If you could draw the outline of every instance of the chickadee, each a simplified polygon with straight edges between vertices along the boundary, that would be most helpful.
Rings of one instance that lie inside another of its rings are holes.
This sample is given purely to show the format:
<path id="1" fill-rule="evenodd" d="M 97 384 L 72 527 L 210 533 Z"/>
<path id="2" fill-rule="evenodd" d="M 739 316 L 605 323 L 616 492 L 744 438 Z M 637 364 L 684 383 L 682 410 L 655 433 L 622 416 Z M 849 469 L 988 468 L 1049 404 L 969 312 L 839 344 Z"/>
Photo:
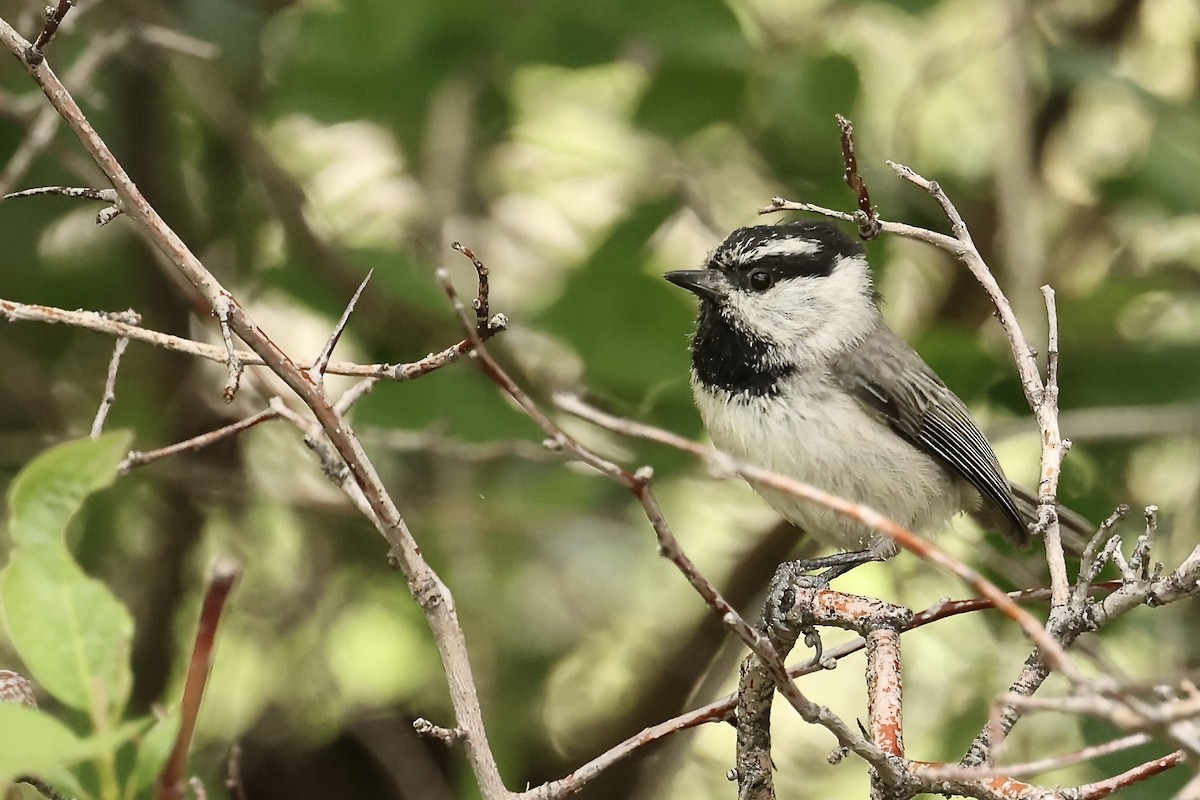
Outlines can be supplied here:
<path id="1" fill-rule="evenodd" d="M 874 508 L 913 532 L 934 532 L 960 511 L 975 512 L 1018 544 L 1027 542 L 1030 509 L 1023 510 L 991 447 L 962 402 L 912 348 L 887 326 L 882 317 L 862 247 L 831 224 L 809 221 L 736 229 L 710 254 L 704 269 L 668 272 L 664 278 L 701 298 L 700 312 L 691 348 L 693 394 L 715 447 L 736 458 Z M 845 551 L 862 551 L 853 563 L 888 558 L 896 553 L 894 541 L 875 530 L 823 506 L 762 486 L 754 488 L 774 510 L 824 544 Z"/>

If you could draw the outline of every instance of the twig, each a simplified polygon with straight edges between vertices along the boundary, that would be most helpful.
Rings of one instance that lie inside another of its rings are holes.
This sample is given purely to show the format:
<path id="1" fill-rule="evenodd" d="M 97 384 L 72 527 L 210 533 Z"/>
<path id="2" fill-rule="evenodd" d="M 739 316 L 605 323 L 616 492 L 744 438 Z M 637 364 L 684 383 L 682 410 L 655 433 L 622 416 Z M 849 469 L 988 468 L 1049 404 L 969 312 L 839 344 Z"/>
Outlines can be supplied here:
<path id="1" fill-rule="evenodd" d="M 381 379 L 374 377 L 369 377 L 359 381 L 343 392 L 336 402 L 334 408 L 339 414 L 344 415 L 360 400 L 372 391 Z"/>
<path id="2" fill-rule="evenodd" d="M 247 800 L 242 775 L 241 765 L 242 757 L 242 749 L 240 745 L 235 743 L 230 749 L 228 754 L 226 776 L 224 783 L 232 800 Z"/>
<path id="3" fill-rule="evenodd" d="M 853 123 L 840 114 L 835 115 L 839 130 L 844 168 L 844 180 L 855 195 L 859 210 L 854 216 L 854 220 L 858 226 L 860 237 L 865 240 L 875 239 L 881 231 L 878 211 L 871 201 L 868 188 L 864 179 L 859 174 L 853 138 Z"/>
<path id="4" fill-rule="evenodd" d="M 27 321 L 65 325 L 130 339 L 222 364 L 228 364 L 228 350 L 222 346 L 211 345 L 122 322 L 108 312 L 76 311 L 35 304 L 26 304 L 0 299 L 0 314 L 10 321 Z M 403 382 L 419 378 L 456 361 L 471 350 L 469 340 L 463 340 L 439 352 L 429 355 L 415 362 L 398 364 L 359 364 L 332 360 L 325 369 L 327 374 L 377 378 Z M 266 365 L 266 361 L 254 352 L 240 349 L 233 352 L 243 367 Z M 505 329 L 508 320 L 501 313 L 492 316 L 488 338 Z M 294 364 L 303 371 L 313 368 L 310 362 L 299 361 Z"/>
<path id="5" fill-rule="evenodd" d="M 539 463 L 563 464 L 564 460 L 562 454 L 541 444 L 521 440 L 486 442 L 474 442 L 446 437 L 435 430 L 365 429 L 360 430 L 360 439 L 370 444 L 402 453 L 429 453 L 466 463 L 484 463 L 510 459 L 517 459 Z"/>
<path id="6" fill-rule="evenodd" d="M 278 418 L 281 414 L 274 408 L 268 408 L 248 417 L 217 429 L 165 447 L 149 451 L 131 451 L 118 466 L 118 473 L 127 474 L 134 469 L 166 457 L 185 452 L 194 452 L 240 433 L 263 422 Z"/>
<path id="7" fill-rule="evenodd" d="M 114 346 L 114 350 L 109 364 L 104 391 L 101 403 L 94 418 L 89 437 L 93 439 L 100 437 L 105 420 L 116 398 L 115 393 L 115 384 L 120 361 L 129 343 L 128 337 L 119 337 Z M 141 324 L 141 317 L 134 311 L 131 309 L 118 315 L 125 322 L 135 325 Z"/>
<path id="8" fill-rule="evenodd" d="M 477 296 L 473 303 L 477 324 L 477 330 L 481 337 L 485 331 L 489 329 L 489 291 L 488 270 L 485 264 L 476 256 L 474 252 L 458 242 L 452 242 L 451 247 L 471 261 L 477 273 L 478 287 Z"/>
<path id="9" fill-rule="evenodd" d="M 48 106 L 42 106 L 27 123 L 25 138 L 13 152 L 0 175 L 0 194 L 6 195 L 28 171 L 37 157 L 54 143 L 55 135 L 62 121 L 55 109 Z M 87 86 L 98 69 L 126 46 L 130 37 L 129 30 L 119 30 L 93 37 L 84 51 L 72 64 L 64 79 L 65 84 L 75 86 Z"/>
<path id="10" fill-rule="evenodd" d="M 25 57 L 31 66 L 39 65 L 44 59 L 44 49 L 52 39 L 69 10 L 74 6 L 74 0 L 58 0 L 57 6 L 47 7 L 47 20 L 42 30 L 34 42 L 26 52 Z"/>
<path id="11" fill-rule="evenodd" d="M 446 745 L 452 745 L 461 741 L 465 734 L 461 728 L 447 728 L 439 726 L 424 718 L 417 718 L 412 722 L 413 729 L 418 735 L 439 740 Z"/>
<path id="12" fill-rule="evenodd" d="M 1117 791 L 1155 776 L 1184 762 L 1185 756 L 1182 751 L 1176 751 L 1168 755 L 1137 766 L 1117 775 L 1102 781 L 1077 787 L 1077 797 L 1081 800 L 1097 800 L 1108 797 Z"/>
<path id="13" fill-rule="evenodd" d="M 1102 543 L 1108 540 L 1113 529 L 1128 515 L 1130 508 L 1125 504 L 1119 504 L 1107 519 L 1102 522 L 1095 534 L 1086 546 L 1080 560 L 1079 570 L 1071 601 L 1072 607 L 1081 605 L 1091 585 L 1107 561 L 1097 557 Z"/>
<path id="14" fill-rule="evenodd" d="M 241 375 L 244 368 L 236 349 L 230 324 L 233 297 L 222 289 L 214 301 L 213 309 L 218 321 L 226 353 L 227 379 L 223 389 L 223 398 L 226 403 L 232 402 L 239 387 Z"/>
<path id="15" fill-rule="evenodd" d="M 241 570 L 240 564 L 229 558 L 222 558 L 214 564 L 201 608 L 198 628 L 180 703 L 181 721 L 173 749 L 156 781 L 156 799 L 161 800 L 180 800 L 184 797 L 182 782 L 197 718 L 211 667 L 217 629 L 233 586 Z"/>
<path id="16" fill-rule="evenodd" d="M 104 391 L 101 403 L 94 418 L 90 432 L 90 438 L 94 439 L 98 438 L 103 430 L 103 426 L 109 411 L 115 402 L 115 384 L 120 361 L 129 343 L 128 338 L 118 338 L 115 344 L 113 353 L 110 360 Z"/>
<path id="17" fill-rule="evenodd" d="M 1058 378 L 1059 360 L 1058 324 L 1054 290 L 1044 285 L 1041 290 L 1045 300 L 1048 322 L 1047 374 L 1041 402 L 1034 410 L 1038 417 L 1043 441 L 1038 517 L 1034 530 L 1044 538 L 1053 595 L 1052 609 L 1067 609 L 1070 599 L 1070 584 L 1056 508 L 1056 499 L 1062 460 L 1071 443 L 1061 437 L 1057 412 L 1059 392 Z"/>
<path id="18" fill-rule="evenodd" d="M 1060 769 L 1143 745 L 1153 740 L 1148 733 L 1137 733 L 1097 745 L 1090 746 L 1074 752 L 1023 763 L 986 769 L 980 768 L 965 768 L 961 766 L 948 764 L 930 769 L 926 774 L 935 781 L 940 778 L 950 780 L 973 780 L 988 779 L 1002 776 L 1015 777 L 1029 776 Z"/>
<path id="19" fill-rule="evenodd" d="M 348 303 L 321 352 L 308 372 L 314 376 L 319 384 L 323 383 L 324 376 L 333 352 L 363 291 L 373 274 L 373 270 L 370 270 L 360 283 Z"/>

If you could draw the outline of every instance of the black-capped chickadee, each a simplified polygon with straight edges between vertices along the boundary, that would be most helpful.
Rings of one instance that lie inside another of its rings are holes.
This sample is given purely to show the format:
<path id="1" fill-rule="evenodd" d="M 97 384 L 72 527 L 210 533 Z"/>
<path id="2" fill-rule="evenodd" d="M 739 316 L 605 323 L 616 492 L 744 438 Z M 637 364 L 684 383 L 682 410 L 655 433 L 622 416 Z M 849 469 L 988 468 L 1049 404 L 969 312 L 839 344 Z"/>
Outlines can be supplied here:
<path id="1" fill-rule="evenodd" d="M 1016 496 L 993 451 L 963 403 L 913 349 L 888 327 L 880 313 L 863 247 L 829 223 L 808 221 L 736 229 L 710 254 L 704 269 L 669 272 L 665 279 L 696 294 L 702 302 L 692 345 L 692 387 L 703 421 L 716 447 L 736 458 L 870 506 L 913 532 L 934 533 L 959 511 L 973 512 L 1017 543 L 1026 543 L 1033 510 L 1027 498 Z M 891 557 L 897 548 L 888 537 L 830 509 L 766 487 L 754 487 L 771 507 L 822 543 L 842 551 L 864 551 L 854 563 Z"/>

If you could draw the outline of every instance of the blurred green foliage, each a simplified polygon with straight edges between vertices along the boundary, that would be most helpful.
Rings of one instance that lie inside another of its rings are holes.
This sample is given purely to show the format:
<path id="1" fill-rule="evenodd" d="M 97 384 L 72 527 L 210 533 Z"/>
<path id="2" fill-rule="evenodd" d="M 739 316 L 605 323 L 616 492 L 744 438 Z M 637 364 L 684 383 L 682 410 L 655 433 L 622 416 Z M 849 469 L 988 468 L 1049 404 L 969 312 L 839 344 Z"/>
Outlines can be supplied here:
<path id="1" fill-rule="evenodd" d="M 413 361 L 462 337 L 432 273 L 444 265 L 469 297 L 474 274 L 449 242 L 471 246 L 491 267 L 492 307 L 513 322 L 494 349 L 540 400 L 556 389 L 584 390 L 622 413 L 699 437 L 686 379 L 692 301 L 657 276 L 693 263 L 776 194 L 849 210 L 833 113 L 855 121 L 860 165 L 885 218 L 947 229 L 935 205 L 882 165 L 892 158 L 938 180 L 953 197 L 1035 343 L 1046 330 L 1038 285 L 1058 290 L 1065 434 L 1074 440 L 1064 479 L 1065 498 L 1098 520 L 1118 501 L 1163 506 L 1162 560 L 1170 566 L 1195 543 L 1200 481 L 1196 401 L 1200 363 L 1199 12 L 1191 0 L 978 3 L 971 0 L 488 1 L 112 0 L 74 10 L 49 56 L 147 197 L 289 353 L 314 356 L 361 276 L 376 270 L 337 356 L 367 362 Z M 232 441 L 137 470 L 94 499 L 67 536 L 74 555 L 133 615 L 131 715 L 176 698 L 203 577 L 216 554 L 233 553 L 247 565 L 221 640 L 193 767 L 215 788 L 231 742 L 243 741 L 249 797 L 361 796 L 438 798 L 475 793 L 459 753 L 411 734 L 412 717 L 451 725 L 443 678 L 422 617 L 385 560 L 385 545 L 327 482 L 295 431 L 275 422 Z M 509 787 L 559 777 L 620 739 L 729 688 L 733 655 L 696 636 L 711 615 L 655 552 L 650 531 L 625 491 L 535 452 L 540 433 L 465 362 L 413 383 L 378 385 L 353 418 L 424 551 L 456 595 L 490 729 Z M 154 329 L 216 341 L 212 320 L 121 220 L 97 230 L 92 206 L 55 197 L 0 202 L 0 298 L 63 307 L 139 311 Z M 889 317 L 994 431 L 1007 470 L 1035 481 L 1037 442 L 1003 338 L 977 285 L 939 252 L 887 239 L 869 247 Z M 52 444 L 86 434 L 102 392 L 111 343 L 99 334 L 14 322 L 0 336 L 6 380 L 0 411 L 0 476 L 5 482 Z M 912 635 L 908 655 L 909 745 L 915 757 L 956 757 L 1024 656 L 1023 638 L 996 620 L 975 618 Z M 654 465 L 665 511 L 693 556 L 718 584 L 744 582 L 747 614 L 778 556 L 767 557 L 771 517 L 744 486 L 709 482 L 697 464 L 659 447 L 620 440 L 573 423 L 570 428 L 623 463 Z M 221 368 L 134 344 L 122 364 L 109 427 L 131 430 L 138 450 L 174 443 L 259 410 L 275 384 L 249 377 L 232 406 L 220 402 Z M 729 733 L 711 726 L 614 770 L 583 797 L 717 797 L 733 754 Z M 849 796 L 866 785 L 857 764 L 826 765 L 827 736 L 781 718 L 776 755 L 781 786 L 793 796 Z M 1200 654 L 1173 631 L 1181 615 L 1143 613 L 1099 644 L 1127 675 L 1167 681 Z M 101 185 L 69 133 L 61 128 L 20 174 L 0 173 L 4 191 L 48 184 Z M 21 150 L 43 101 L 15 59 L 0 67 L 0 164 Z M 896 562 L 848 585 L 918 607 L 964 590 L 927 566 Z M 1036 718 L 1013 740 L 1008 757 L 1064 751 L 1101 735 L 1070 720 Z M 962 524 L 946 546 L 1002 582 L 1037 554 L 993 554 L 988 539 Z M 862 713 L 861 666 L 852 662 L 804 687 L 847 717 Z M 43 2 L 0 0 L 0 15 L 33 37 Z M 131 37 L 83 80 L 72 74 L 111 34 Z M 1055 775 L 1063 785 L 1101 778 L 1129 764 L 1112 760 Z M 1178 777 L 1168 775 L 1122 796 L 1163 798 Z M 16 631 L 0 648 L 0 666 L 20 665 Z M 1143 421 L 1135 437 L 1108 423 L 1119 411 Z"/>

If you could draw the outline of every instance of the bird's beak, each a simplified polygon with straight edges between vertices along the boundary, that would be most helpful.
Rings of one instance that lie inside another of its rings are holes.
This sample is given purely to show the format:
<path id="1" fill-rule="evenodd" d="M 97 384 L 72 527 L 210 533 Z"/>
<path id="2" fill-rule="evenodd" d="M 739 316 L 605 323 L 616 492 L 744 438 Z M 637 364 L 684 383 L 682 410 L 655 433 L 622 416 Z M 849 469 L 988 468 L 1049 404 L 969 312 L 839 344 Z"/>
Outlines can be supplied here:
<path id="1" fill-rule="evenodd" d="M 718 301 L 725 297 L 729 289 L 728 280 L 717 269 L 701 269 L 699 270 L 679 270 L 665 273 L 664 278 L 670 282 L 695 294 L 702 299 L 714 301 Z"/>

